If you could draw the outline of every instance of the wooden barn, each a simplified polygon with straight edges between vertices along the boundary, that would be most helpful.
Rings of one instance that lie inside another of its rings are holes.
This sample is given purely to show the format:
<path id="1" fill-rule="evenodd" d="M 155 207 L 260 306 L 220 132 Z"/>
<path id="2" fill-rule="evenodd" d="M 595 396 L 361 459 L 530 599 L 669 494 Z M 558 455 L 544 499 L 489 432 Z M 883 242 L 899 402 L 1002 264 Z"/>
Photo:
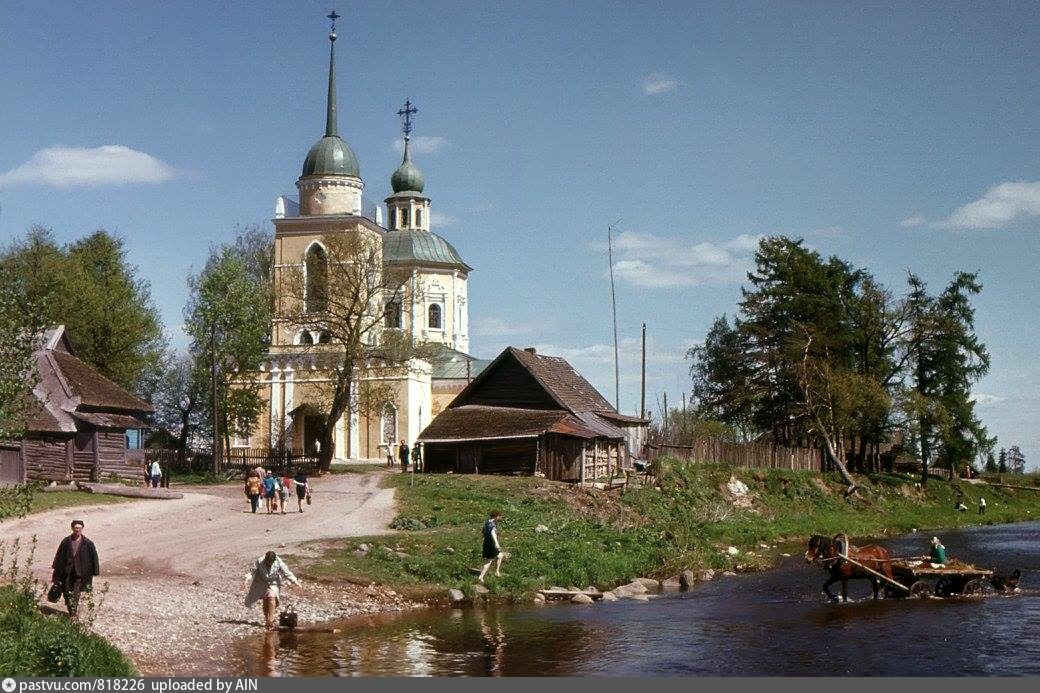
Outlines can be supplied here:
<path id="1" fill-rule="evenodd" d="M 28 418 L 26 436 L 22 441 L 0 445 L 0 483 L 21 483 L 25 481 L 98 481 L 116 477 L 138 480 L 143 478 L 144 452 L 142 448 L 143 431 L 149 428 L 146 417 L 154 411 L 150 404 L 137 398 L 77 358 L 63 326 L 47 331 L 42 347 L 35 353 L 39 381 L 33 391 L 34 401 Z"/>
<path id="2" fill-rule="evenodd" d="M 424 470 L 431 472 L 541 474 L 550 479 L 579 483 L 619 476 L 641 452 L 632 450 L 644 440 L 647 421 L 618 413 L 564 358 L 540 355 L 533 350 L 508 348 L 490 364 L 418 436 L 424 452 Z"/>

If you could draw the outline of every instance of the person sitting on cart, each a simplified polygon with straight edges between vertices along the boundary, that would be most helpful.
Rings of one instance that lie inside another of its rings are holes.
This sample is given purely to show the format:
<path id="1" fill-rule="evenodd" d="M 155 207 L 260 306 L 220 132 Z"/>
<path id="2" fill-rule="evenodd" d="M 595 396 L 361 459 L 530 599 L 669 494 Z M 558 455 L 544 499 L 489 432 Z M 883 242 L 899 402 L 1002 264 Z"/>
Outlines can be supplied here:
<path id="1" fill-rule="evenodd" d="M 929 559 L 933 568 L 945 567 L 947 561 L 947 557 L 945 548 L 938 537 L 933 537 L 931 541 L 931 547 Z"/>

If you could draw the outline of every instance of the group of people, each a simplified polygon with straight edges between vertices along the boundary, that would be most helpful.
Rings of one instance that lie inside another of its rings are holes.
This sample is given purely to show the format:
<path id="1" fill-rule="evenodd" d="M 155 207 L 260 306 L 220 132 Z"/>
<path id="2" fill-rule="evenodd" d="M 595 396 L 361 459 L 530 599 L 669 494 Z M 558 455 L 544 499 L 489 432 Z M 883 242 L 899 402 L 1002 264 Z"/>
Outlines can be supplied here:
<path id="1" fill-rule="evenodd" d="M 147 487 L 157 488 L 161 486 L 165 488 L 169 487 L 169 477 L 164 475 L 163 471 L 157 459 L 144 463 L 144 486 Z"/>
<path id="2" fill-rule="evenodd" d="M 421 471 L 422 467 L 422 454 L 420 445 L 417 442 L 413 447 L 409 448 L 406 441 L 402 440 L 399 446 L 397 446 L 397 458 L 400 462 L 402 472 L 409 472 L 409 464 L 413 465 L 414 471 Z M 393 468 L 395 464 L 395 449 L 392 441 L 386 445 L 386 463 L 387 468 Z"/>
<path id="3" fill-rule="evenodd" d="M 981 515 L 986 513 L 987 505 L 985 498 L 980 496 L 978 502 L 978 514 Z M 966 512 L 968 509 L 962 500 L 958 499 L 955 503 L 954 508 L 957 511 L 962 512 Z"/>
<path id="4" fill-rule="evenodd" d="M 287 471 L 284 475 L 275 474 L 259 466 L 247 474 L 244 491 L 249 500 L 252 513 L 256 513 L 263 497 L 268 514 L 277 513 L 286 514 L 286 507 L 291 497 L 295 495 L 297 500 L 299 513 L 304 513 L 304 503 L 310 504 L 310 487 L 307 475 L 301 470 L 291 477 Z"/>

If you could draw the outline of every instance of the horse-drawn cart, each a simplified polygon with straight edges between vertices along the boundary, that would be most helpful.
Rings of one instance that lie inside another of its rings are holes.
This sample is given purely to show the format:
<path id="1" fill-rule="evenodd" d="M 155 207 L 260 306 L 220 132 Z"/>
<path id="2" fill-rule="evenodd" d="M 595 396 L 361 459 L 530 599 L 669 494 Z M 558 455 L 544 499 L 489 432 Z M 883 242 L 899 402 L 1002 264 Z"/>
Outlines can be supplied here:
<path id="1" fill-rule="evenodd" d="M 893 576 L 907 591 L 893 590 L 891 595 L 915 598 L 962 596 L 970 596 L 982 594 L 987 581 L 993 576 L 993 571 L 981 568 L 955 560 L 938 567 L 925 560 L 894 559 L 891 563 Z"/>

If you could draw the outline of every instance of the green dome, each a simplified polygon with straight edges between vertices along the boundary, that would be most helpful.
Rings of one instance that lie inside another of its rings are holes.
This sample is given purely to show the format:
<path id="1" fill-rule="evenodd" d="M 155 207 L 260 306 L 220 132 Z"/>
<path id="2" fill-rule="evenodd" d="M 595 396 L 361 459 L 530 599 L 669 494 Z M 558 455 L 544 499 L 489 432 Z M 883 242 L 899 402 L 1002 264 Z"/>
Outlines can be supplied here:
<path id="1" fill-rule="evenodd" d="M 317 141 L 312 147 L 308 153 L 303 166 L 301 177 L 317 175 L 340 175 L 360 177 L 358 161 L 354 153 L 343 139 L 337 135 L 326 135 Z"/>
<path id="2" fill-rule="evenodd" d="M 392 189 L 396 193 L 408 191 L 412 191 L 421 193 L 424 188 L 424 177 L 420 170 L 407 158 L 392 175 L 391 180 Z"/>
<path id="3" fill-rule="evenodd" d="M 384 262 L 388 264 L 409 264 L 449 266 L 456 267 L 467 271 L 471 269 L 462 259 L 454 247 L 443 238 L 428 231 L 418 230 L 398 230 L 385 233 L 383 244 Z"/>

